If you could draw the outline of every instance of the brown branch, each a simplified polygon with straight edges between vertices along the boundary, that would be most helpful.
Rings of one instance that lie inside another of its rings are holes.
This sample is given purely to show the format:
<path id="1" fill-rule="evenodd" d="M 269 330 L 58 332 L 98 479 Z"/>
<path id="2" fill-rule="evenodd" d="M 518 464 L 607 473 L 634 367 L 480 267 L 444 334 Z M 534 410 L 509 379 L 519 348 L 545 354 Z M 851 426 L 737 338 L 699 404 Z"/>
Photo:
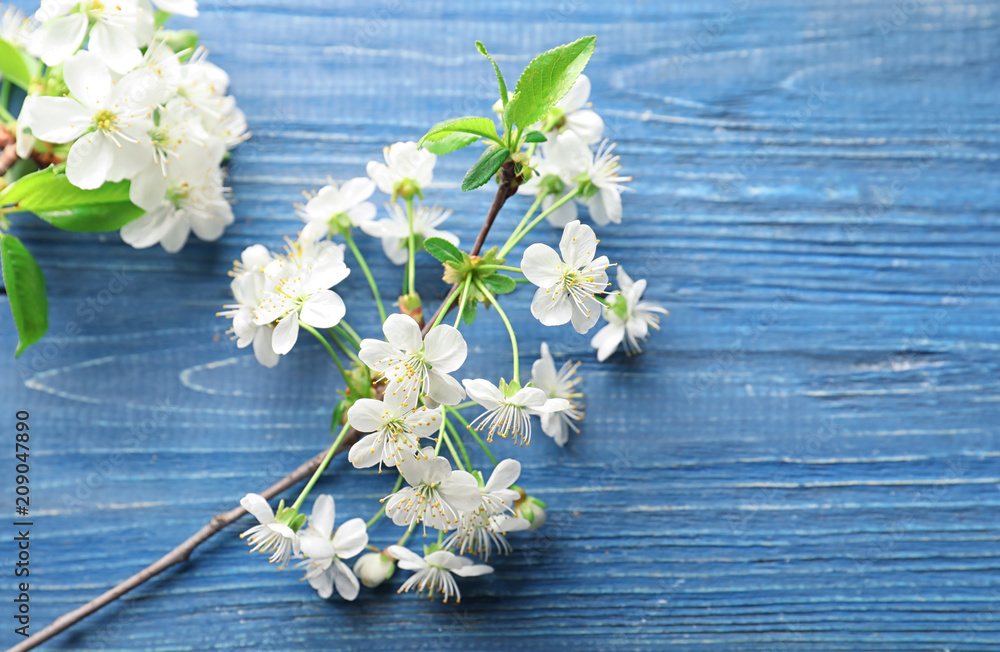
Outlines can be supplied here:
<path id="1" fill-rule="evenodd" d="M 194 549 L 247 513 L 241 506 L 215 516 L 195 534 L 160 559 L 90 602 L 61 616 L 49 625 L 12 648 L 7 652 L 21 652 L 32 649 L 110 603 L 169 568 L 188 560 Z M 268 500 L 308 477 L 316 470 L 329 450 L 329 447 L 300 466 L 287 476 L 259 494 Z M 334 453 L 335 455 L 349 448 L 359 439 L 360 433 L 352 428 Z"/>
<path id="2" fill-rule="evenodd" d="M 478 256 L 487 236 L 497 216 L 507 200 L 517 192 L 518 184 L 520 180 L 515 174 L 514 162 L 509 160 L 501 167 L 499 184 L 491 206 L 471 251 L 469 256 Z M 432 317 L 426 321 L 422 329 L 422 334 L 426 335 L 446 307 L 449 311 L 454 305 L 452 298 L 459 289 L 461 284 L 457 283 L 452 285 L 448 293 Z"/>

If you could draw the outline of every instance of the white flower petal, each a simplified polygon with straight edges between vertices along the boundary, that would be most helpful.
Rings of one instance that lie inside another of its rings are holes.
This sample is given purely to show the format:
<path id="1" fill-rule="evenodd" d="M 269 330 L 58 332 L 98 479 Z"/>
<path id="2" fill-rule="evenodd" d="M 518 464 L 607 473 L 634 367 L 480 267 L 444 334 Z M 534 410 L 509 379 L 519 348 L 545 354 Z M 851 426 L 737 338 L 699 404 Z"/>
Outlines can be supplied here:
<path id="1" fill-rule="evenodd" d="M 467 356 L 467 345 L 461 333 L 454 327 L 442 324 L 435 327 L 429 331 L 424 341 L 425 359 L 432 368 L 443 373 L 448 373 L 458 370 L 464 363 Z"/>
<path id="2" fill-rule="evenodd" d="M 260 523 L 265 525 L 274 522 L 274 512 L 266 500 L 258 494 L 249 493 L 240 500 L 241 506 L 248 512 L 254 516 Z"/>
<path id="3" fill-rule="evenodd" d="M 275 353 L 281 355 L 287 354 L 294 346 L 297 340 L 299 330 L 298 323 L 298 313 L 293 310 L 280 320 L 274 330 L 272 337 L 272 347 Z"/>
<path id="4" fill-rule="evenodd" d="M 383 326 L 383 331 L 388 342 L 398 349 L 408 353 L 419 352 L 423 345 L 420 327 L 414 319 L 407 315 L 397 313 L 388 316 Z"/>
<path id="5" fill-rule="evenodd" d="M 599 361 L 604 361 L 614 352 L 621 343 L 624 338 L 625 331 L 623 325 L 609 323 L 596 333 L 591 340 L 591 346 L 597 349 L 597 357 Z"/>
<path id="6" fill-rule="evenodd" d="M 321 290 L 304 302 L 301 311 L 301 318 L 302 322 L 316 328 L 331 328 L 339 323 L 346 313 L 346 307 L 340 296 L 331 290 Z"/>
<path id="7" fill-rule="evenodd" d="M 361 552 L 367 544 L 369 539 L 365 519 L 357 518 L 349 520 L 339 527 L 333 538 L 333 544 L 337 552 L 337 556 L 342 559 L 347 559 L 355 556 Z"/>
<path id="8" fill-rule="evenodd" d="M 526 278 L 535 285 L 541 287 L 550 287 L 560 281 L 564 265 L 557 252 L 547 245 L 540 243 L 534 243 L 526 249 L 522 257 L 521 268 Z"/>

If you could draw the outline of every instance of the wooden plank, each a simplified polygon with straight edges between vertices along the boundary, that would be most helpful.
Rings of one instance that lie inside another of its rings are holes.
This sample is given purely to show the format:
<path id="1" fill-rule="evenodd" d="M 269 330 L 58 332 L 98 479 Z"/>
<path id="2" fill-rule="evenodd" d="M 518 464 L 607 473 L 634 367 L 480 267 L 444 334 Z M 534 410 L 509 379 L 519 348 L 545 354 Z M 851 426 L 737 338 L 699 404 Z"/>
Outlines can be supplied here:
<path id="1" fill-rule="evenodd" d="M 592 32 L 600 36 L 591 66 L 595 108 L 604 115 L 636 192 L 625 197 L 625 224 L 601 233 L 604 251 L 650 282 L 649 295 L 672 311 L 641 357 L 596 364 L 585 337 L 526 326 L 525 362 L 547 338 L 558 358 L 582 359 L 589 407 L 584 431 L 563 451 L 541 436 L 524 452 L 523 484 L 550 503 L 550 525 L 536 534 L 513 536 L 516 549 L 489 578 L 464 582 L 460 607 L 391 594 L 398 580 L 351 603 L 319 601 L 306 585 L 247 554 L 234 529 L 206 545 L 192 560 L 49 644 L 48 649 L 408 648 L 786 650 L 991 650 L 1000 642 L 998 388 L 1000 228 L 997 224 L 1000 84 L 998 2 L 807 1 L 414 3 L 314 2 L 203 2 L 198 27 L 214 61 L 227 70 L 256 137 L 235 152 L 231 171 L 238 222 L 219 243 L 191 243 L 178 255 L 132 250 L 111 235 L 73 235 L 15 216 L 15 231 L 37 256 L 49 281 L 52 337 L 14 363 L 5 355 L 0 390 L 3 413 L 31 409 L 34 440 L 33 625 L 37 628 L 143 567 L 247 492 L 267 486 L 324 445 L 335 382 L 317 347 L 308 344 L 270 371 L 228 343 L 214 311 L 227 300 L 226 268 L 247 243 L 271 244 L 299 227 L 291 205 L 326 179 L 357 177 L 387 142 L 415 138 L 440 118 L 489 110 L 495 81 L 471 42 L 483 39 L 510 77 L 538 51 Z M 491 198 L 487 191 L 461 195 L 456 187 L 473 153 L 441 159 L 429 198 L 455 210 L 452 226 L 470 243 Z M 345 470 L 342 460 L 318 487 L 337 496 L 339 514 L 367 516 L 389 488 L 385 475 Z M 469 374 L 493 374 L 510 356 L 502 327 L 490 314 L 470 330 Z M 362 243 L 380 279 L 398 278 L 373 241 Z M 364 305 L 367 289 L 359 275 L 343 284 L 349 307 Z M 359 309 L 348 316 L 365 334 L 375 331 L 373 316 Z M 527 200 L 516 197 L 498 225 L 510 229 Z M 12 352 L 17 339 L 4 315 L 0 351 Z M 509 310 L 514 320 L 531 322 L 525 299 Z M 419 273 L 425 286 L 437 276 L 428 258 Z M 387 545 L 394 530 L 379 527 L 373 541 Z M 116 273 L 126 287 L 111 293 Z"/>

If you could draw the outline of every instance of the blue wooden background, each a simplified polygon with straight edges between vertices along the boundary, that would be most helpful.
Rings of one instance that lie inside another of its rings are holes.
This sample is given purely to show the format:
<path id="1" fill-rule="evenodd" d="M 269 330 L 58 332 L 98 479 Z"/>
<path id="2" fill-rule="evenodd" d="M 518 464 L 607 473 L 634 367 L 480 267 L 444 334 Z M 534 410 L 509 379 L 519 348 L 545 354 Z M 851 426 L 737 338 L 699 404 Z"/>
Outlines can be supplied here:
<path id="1" fill-rule="evenodd" d="M 386 143 L 419 137 L 427 126 L 445 117 L 488 112 L 495 92 L 491 69 L 472 47 L 481 38 L 512 78 L 534 53 L 589 33 L 600 36 L 591 64 L 595 107 L 605 118 L 636 192 L 625 197 L 625 224 L 601 232 L 604 251 L 651 284 L 649 294 L 672 311 L 642 357 L 597 364 L 586 337 L 525 325 L 525 364 L 546 336 L 559 358 L 582 358 L 588 402 L 585 430 L 563 451 L 541 435 L 524 454 L 523 484 L 550 503 L 550 525 L 535 534 L 514 536 L 516 549 L 489 578 L 461 582 L 465 599 L 456 607 L 393 593 L 403 576 L 352 603 L 320 601 L 295 573 L 277 573 L 235 538 L 247 520 L 212 540 L 191 559 L 47 645 L 52 650 L 361 649 L 373 648 L 797 650 L 996 650 L 1000 644 L 1000 382 L 1000 226 L 997 222 L 1000 76 L 1000 2 L 779 0 L 604 2 L 573 0 L 452 1 L 204 2 L 197 26 L 247 113 L 255 138 L 234 153 L 232 176 L 237 222 L 217 244 L 193 242 L 178 255 L 129 249 L 115 235 L 72 235 L 19 216 L 14 230 L 38 257 L 50 285 L 50 336 L 15 363 L 11 317 L 2 305 L 0 401 L 8 425 L 16 408 L 33 413 L 33 626 L 35 630 L 138 570 L 249 492 L 267 486 L 324 446 L 337 380 L 317 344 L 305 341 L 275 369 L 267 370 L 225 341 L 226 322 L 212 315 L 229 298 L 225 272 L 244 245 L 272 244 L 299 227 L 291 205 L 326 179 L 358 176 Z M 456 209 L 452 225 L 469 245 L 492 198 L 488 190 L 462 195 L 456 186 L 473 153 L 441 159 L 429 198 Z M 389 488 L 386 476 L 350 470 L 340 458 L 319 489 L 336 494 L 340 516 L 368 515 Z M 496 375 L 510 355 L 502 328 L 491 314 L 471 328 L 469 374 Z M 365 306 L 367 289 L 360 274 L 343 285 L 350 306 Z M 368 240 L 362 245 L 389 288 L 399 279 Z M 508 230 L 527 201 L 518 196 L 499 222 Z M 353 323 L 373 334 L 372 315 L 352 307 Z M 12 503 L 12 457 L 1 464 L 8 504 Z M 509 311 L 530 325 L 526 292 Z M 396 530 L 380 525 L 373 541 L 387 544 Z M 436 270 L 426 259 L 420 282 L 433 285 Z M 4 564 L 13 563 L 10 536 L 3 535 Z M 4 614 L 3 642 L 13 642 L 11 619 Z M 3 569 L 4 601 L 14 579 Z"/>

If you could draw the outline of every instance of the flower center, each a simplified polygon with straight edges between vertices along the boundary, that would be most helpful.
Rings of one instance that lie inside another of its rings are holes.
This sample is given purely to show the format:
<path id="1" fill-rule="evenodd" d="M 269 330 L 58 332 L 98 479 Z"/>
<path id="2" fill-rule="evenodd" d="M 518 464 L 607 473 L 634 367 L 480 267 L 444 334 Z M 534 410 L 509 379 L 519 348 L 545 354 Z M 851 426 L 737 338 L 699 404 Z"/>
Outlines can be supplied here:
<path id="1" fill-rule="evenodd" d="M 94 127 L 99 131 L 108 132 L 117 130 L 117 125 L 119 120 L 117 116 L 109 110 L 106 109 L 102 109 L 95 114 L 93 118 Z"/>

